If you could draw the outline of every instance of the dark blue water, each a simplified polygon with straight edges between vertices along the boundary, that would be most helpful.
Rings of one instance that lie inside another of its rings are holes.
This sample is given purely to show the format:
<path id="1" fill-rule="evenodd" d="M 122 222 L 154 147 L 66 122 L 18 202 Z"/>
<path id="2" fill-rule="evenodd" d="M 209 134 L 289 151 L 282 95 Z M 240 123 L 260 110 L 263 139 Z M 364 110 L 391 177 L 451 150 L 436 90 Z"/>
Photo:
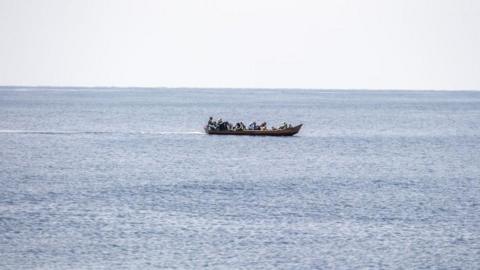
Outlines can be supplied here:
<path id="1" fill-rule="evenodd" d="M 278 90 L 91 89 L 2 88 L 0 94 L 0 269 L 200 269 L 332 269 L 384 268 L 407 269 L 479 269 L 480 258 L 480 92 L 321 91 Z M 265 120 L 271 125 L 287 121 L 293 124 L 303 123 L 304 127 L 297 136 L 288 138 L 208 136 L 201 131 L 209 115 L 233 121 Z"/>

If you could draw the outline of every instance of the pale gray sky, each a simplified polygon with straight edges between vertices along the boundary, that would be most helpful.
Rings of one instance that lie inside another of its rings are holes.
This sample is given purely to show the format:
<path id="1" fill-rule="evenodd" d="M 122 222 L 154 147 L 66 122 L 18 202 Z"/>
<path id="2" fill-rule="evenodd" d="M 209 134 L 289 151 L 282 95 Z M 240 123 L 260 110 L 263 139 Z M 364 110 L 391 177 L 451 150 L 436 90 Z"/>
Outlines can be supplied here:
<path id="1" fill-rule="evenodd" d="M 480 1 L 466 0 L 291 0 L 217 0 L 128 1 L 124 0 L 0 0 L 0 85 L 113 86 L 222 87 L 400 89 L 480 89 Z"/>

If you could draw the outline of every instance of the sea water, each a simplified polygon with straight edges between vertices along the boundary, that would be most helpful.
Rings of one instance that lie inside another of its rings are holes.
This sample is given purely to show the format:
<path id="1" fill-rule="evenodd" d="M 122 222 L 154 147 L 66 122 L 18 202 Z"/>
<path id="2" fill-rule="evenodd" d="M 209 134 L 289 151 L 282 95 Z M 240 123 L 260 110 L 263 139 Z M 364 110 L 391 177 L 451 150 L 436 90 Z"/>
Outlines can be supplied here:
<path id="1" fill-rule="evenodd" d="M 480 92 L 267 90 L 213 89 L 23 88 L 3 87 L 0 91 L 0 269 L 351 269 L 385 268 L 404 269 L 480 269 Z M 280 138 L 272 137 L 216 136 L 205 135 L 202 128 L 209 116 L 235 122 L 266 121 L 270 127 L 286 122 L 305 125 L 297 136 Z"/>

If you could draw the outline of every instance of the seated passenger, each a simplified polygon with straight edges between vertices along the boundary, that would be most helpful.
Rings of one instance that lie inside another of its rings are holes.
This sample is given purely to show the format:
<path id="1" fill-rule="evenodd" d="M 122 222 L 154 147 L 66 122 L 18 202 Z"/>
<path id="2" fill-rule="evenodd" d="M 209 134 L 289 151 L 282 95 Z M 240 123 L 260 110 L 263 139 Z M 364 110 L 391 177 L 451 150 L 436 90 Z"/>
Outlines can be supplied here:
<path id="1" fill-rule="evenodd" d="M 280 129 L 284 129 L 288 128 L 288 126 L 286 122 L 285 122 L 278 128 Z"/>
<path id="2" fill-rule="evenodd" d="M 227 122 L 222 122 L 221 126 L 220 124 L 220 129 L 223 130 L 227 130 Z"/>
<path id="3" fill-rule="evenodd" d="M 264 122 L 259 126 L 261 128 L 259 129 L 263 131 L 267 130 L 267 124 L 268 123 Z"/>
<path id="4" fill-rule="evenodd" d="M 241 123 L 238 123 L 238 130 L 246 130 L 247 128 L 243 122 L 239 122 Z"/>
<path id="5" fill-rule="evenodd" d="M 224 123 L 222 119 L 220 118 L 219 118 L 216 124 L 218 130 L 224 130 Z"/>
<path id="6" fill-rule="evenodd" d="M 207 126 L 208 130 L 215 130 L 217 127 L 216 123 L 211 116 L 208 121 L 208 122 Z"/>
<path id="7" fill-rule="evenodd" d="M 239 123 L 238 122 L 233 126 L 232 130 L 235 131 L 239 130 Z"/>
<path id="8" fill-rule="evenodd" d="M 242 127 L 242 130 L 248 129 L 247 128 L 243 122 L 240 122 L 240 126 Z"/>
<path id="9" fill-rule="evenodd" d="M 251 130 L 255 130 L 257 127 L 256 122 L 253 122 L 249 125 L 248 129 Z"/>

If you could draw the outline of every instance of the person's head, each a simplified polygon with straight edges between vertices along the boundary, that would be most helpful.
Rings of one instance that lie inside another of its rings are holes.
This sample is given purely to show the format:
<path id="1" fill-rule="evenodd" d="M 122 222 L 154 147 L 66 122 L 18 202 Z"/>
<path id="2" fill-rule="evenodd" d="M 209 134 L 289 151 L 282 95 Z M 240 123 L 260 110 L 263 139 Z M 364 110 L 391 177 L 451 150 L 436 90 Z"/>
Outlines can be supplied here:
<path id="1" fill-rule="evenodd" d="M 213 120 L 213 116 L 212 118 L 210 115 L 209 120 Z"/>

